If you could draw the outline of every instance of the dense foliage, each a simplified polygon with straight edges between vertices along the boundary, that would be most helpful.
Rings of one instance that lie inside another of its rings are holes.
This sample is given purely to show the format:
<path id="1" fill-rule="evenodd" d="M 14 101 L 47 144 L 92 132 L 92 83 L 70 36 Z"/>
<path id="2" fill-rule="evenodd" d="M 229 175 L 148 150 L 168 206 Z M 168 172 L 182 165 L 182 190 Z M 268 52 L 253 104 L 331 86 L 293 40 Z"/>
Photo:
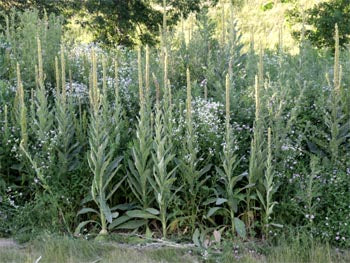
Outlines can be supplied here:
<path id="1" fill-rule="evenodd" d="M 74 235 L 96 235 L 100 238 L 110 232 L 135 230 L 150 236 L 193 238 L 194 243 L 205 250 L 210 246 L 205 237 L 214 233 L 228 239 L 260 238 L 274 240 L 283 235 L 305 234 L 337 246 L 350 246 L 350 220 L 350 91 L 349 52 L 340 50 L 338 29 L 335 28 L 335 53 L 314 49 L 306 42 L 301 43 L 299 55 L 284 53 L 282 42 L 277 50 L 269 51 L 262 48 L 256 54 L 253 41 L 249 50 L 244 53 L 237 25 L 227 16 L 219 39 L 213 36 L 218 23 L 209 19 L 204 8 L 185 42 L 185 32 L 163 34 L 161 48 L 140 47 L 137 51 L 124 48 L 105 50 L 95 45 L 85 46 L 72 46 L 61 42 L 62 27 L 61 20 L 53 15 L 40 19 L 37 11 L 26 11 L 20 15 L 21 27 L 13 27 L 13 18 L 7 18 L 0 42 L 0 235 L 33 235 L 43 231 L 68 233 Z"/>
<path id="2" fill-rule="evenodd" d="M 350 3 L 346 0 L 332 0 L 330 1 L 322 2 L 310 9 L 304 11 L 297 7 L 290 11 L 289 16 L 294 23 L 296 22 L 303 23 L 307 26 L 310 26 L 304 32 L 300 31 L 294 32 L 294 36 L 298 38 L 302 34 L 316 46 L 319 47 L 334 47 L 334 36 L 333 31 L 328 30 L 338 24 L 339 28 L 339 37 L 340 45 L 343 46 L 349 42 L 350 28 L 347 26 L 350 22 Z"/>
<path id="3" fill-rule="evenodd" d="M 192 12 L 197 12 L 206 5 L 215 5 L 218 0 L 211 0 L 203 4 L 200 0 L 172 0 L 168 1 L 158 0 L 130 0 L 126 1 L 108 0 L 101 1 L 91 0 L 86 1 L 58 0 L 36 0 L 32 1 L 24 0 L 8 0 L 0 2 L 0 9 L 8 13 L 14 8 L 23 10 L 31 8 L 38 9 L 42 15 L 46 12 L 64 16 L 66 23 L 70 19 L 75 21 L 80 24 L 83 28 L 87 28 L 94 35 L 94 40 L 108 46 L 114 46 L 119 45 L 128 46 L 132 46 L 140 42 L 144 44 L 150 44 L 154 45 L 157 41 L 160 26 L 163 24 L 163 8 L 165 8 L 167 13 L 167 26 L 172 28 L 181 18 L 185 18 Z"/>

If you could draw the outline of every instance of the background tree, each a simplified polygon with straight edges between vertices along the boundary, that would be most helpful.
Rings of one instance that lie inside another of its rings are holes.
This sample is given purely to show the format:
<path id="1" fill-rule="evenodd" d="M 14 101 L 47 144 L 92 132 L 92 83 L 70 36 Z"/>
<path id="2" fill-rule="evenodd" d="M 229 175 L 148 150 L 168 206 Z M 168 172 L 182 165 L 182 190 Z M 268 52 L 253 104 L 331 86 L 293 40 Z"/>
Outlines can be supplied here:
<path id="1" fill-rule="evenodd" d="M 163 0 L 127 0 L 123 1 L 113 0 L 104 0 L 102 1 L 88 0 L 81 4 L 80 13 L 81 16 L 89 15 L 89 18 L 80 24 L 88 27 L 94 35 L 96 41 L 100 41 L 108 45 L 119 44 L 130 46 L 134 45 L 138 40 L 145 44 L 155 44 L 155 37 L 159 32 L 159 27 L 162 23 L 163 17 Z M 197 0 L 166 0 L 167 26 L 171 27 L 177 23 L 181 17 L 186 18 L 190 13 L 199 11 L 203 1 Z M 210 0 L 204 4 L 215 4 L 218 0 Z"/>
<path id="2" fill-rule="evenodd" d="M 288 15 L 291 23 L 305 23 L 305 25 L 311 26 L 311 29 L 307 28 L 304 33 L 305 38 L 311 41 L 312 44 L 320 48 L 325 47 L 334 47 L 334 31 L 329 29 L 335 28 L 335 24 L 338 24 L 339 30 L 339 42 L 342 47 L 347 43 L 349 43 L 350 27 L 349 28 L 350 20 L 350 1 L 346 0 L 332 0 L 328 2 L 323 2 L 310 9 L 306 10 L 303 15 L 303 11 L 297 8 L 290 11 Z M 293 32 L 294 38 L 300 39 L 302 32 L 298 31 L 299 32 Z"/>
<path id="3" fill-rule="evenodd" d="M 163 0 L 126 0 L 122 1 L 116 0 L 88 0 L 84 1 L 62 0 L 9 0 L 7 1 L 0 1 L 0 10 L 4 10 L 6 14 L 13 8 L 24 10 L 30 8 L 36 8 L 43 14 L 45 9 L 47 13 L 53 13 L 61 15 L 65 18 L 65 22 L 68 22 L 70 18 L 75 19 L 77 23 L 92 32 L 95 41 L 100 42 L 109 46 L 118 45 L 133 46 L 139 41 L 144 44 L 156 44 L 156 36 L 159 32 L 159 25 L 161 25 L 163 20 Z M 166 0 L 167 24 L 170 28 L 176 24 L 182 17 L 185 18 L 192 12 L 197 12 L 205 5 L 215 5 L 218 0 L 201 1 L 199 0 Z"/>
<path id="4" fill-rule="evenodd" d="M 81 1 L 67 0 L 5 0 L 0 2 L 0 10 L 2 10 L 6 13 L 9 13 L 11 9 L 15 9 L 23 11 L 30 8 L 33 9 L 38 9 L 42 14 L 45 9 L 47 13 L 54 13 L 57 15 L 61 15 L 67 18 L 72 15 L 74 10 L 78 8 Z"/>

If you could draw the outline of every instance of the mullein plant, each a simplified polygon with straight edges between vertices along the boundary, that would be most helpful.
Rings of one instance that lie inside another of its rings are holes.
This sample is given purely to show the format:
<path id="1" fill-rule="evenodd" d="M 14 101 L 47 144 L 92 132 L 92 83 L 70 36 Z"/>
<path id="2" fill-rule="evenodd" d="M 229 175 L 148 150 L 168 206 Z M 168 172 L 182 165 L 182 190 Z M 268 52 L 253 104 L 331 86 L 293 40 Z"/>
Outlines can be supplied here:
<path id="1" fill-rule="evenodd" d="M 114 155 L 117 155 L 120 148 L 121 133 L 124 129 L 124 122 L 122 116 L 122 106 L 120 96 L 119 86 L 118 71 L 118 61 L 116 58 L 114 61 L 114 102 L 113 107 L 111 107 L 112 112 L 113 110 L 112 127 L 113 127 L 111 132 L 113 140 L 113 147 L 115 151 Z"/>
<path id="2" fill-rule="evenodd" d="M 35 92 L 35 105 L 36 107 L 35 112 L 34 131 L 35 135 L 40 151 L 34 154 L 35 155 L 34 159 L 41 164 L 45 163 L 47 172 L 50 173 L 55 169 L 54 165 L 50 160 L 54 159 L 53 152 L 54 141 L 53 138 L 53 134 L 55 134 L 54 127 L 54 119 L 53 112 L 50 106 L 48 99 L 48 95 L 44 84 L 45 78 L 43 66 L 42 52 L 41 47 L 41 40 L 37 37 L 38 54 L 37 79 L 38 86 Z"/>
<path id="3" fill-rule="evenodd" d="M 313 227 L 314 220 L 316 216 L 319 205 L 320 205 L 318 199 L 320 195 L 321 189 L 318 178 L 322 171 L 322 167 L 320 165 L 320 158 L 314 155 L 311 155 L 309 163 L 309 174 L 306 181 L 306 185 L 305 189 L 301 189 L 302 193 L 300 194 L 301 198 L 304 202 L 303 211 L 305 215 L 305 219 L 308 220 L 308 227 L 311 228 Z"/>
<path id="4" fill-rule="evenodd" d="M 59 69 L 59 64 L 57 56 L 55 58 L 55 73 L 56 87 L 56 91 L 55 89 L 56 94 L 59 94 L 60 92 L 60 79 L 59 72 L 60 74 Z"/>
<path id="5" fill-rule="evenodd" d="M 54 142 L 51 137 L 53 129 L 53 115 L 49 105 L 45 88 L 41 44 L 39 37 L 37 37 L 38 57 L 38 64 L 36 73 L 37 85 L 38 85 L 35 94 L 35 99 L 33 94 L 32 97 L 33 103 L 32 107 L 33 129 L 33 134 L 37 144 L 31 146 L 37 151 L 32 153 L 30 149 L 26 144 L 25 137 L 22 136 L 20 146 L 21 151 L 27 158 L 36 177 L 34 181 L 38 180 L 38 182 L 49 196 L 49 201 L 58 212 L 59 216 L 68 232 L 70 232 L 70 229 L 65 218 L 62 208 L 60 205 L 52 183 L 55 168 L 52 160 L 54 160 L 53 151 Z"/>
<path id="6" fill-rule="evenodd" d="M 118 105 L 118 110 L 116 107 L 115 109 L 113 105 L 110 105 L 109 94 L 107 84 L 107 63 L 106 59 L 104 55 L 102 55 L 102 90 L 101 103 L 102 111 L 106 113 L 108 112 L 112 112 L 116 114 L 120 113 L 119 104 Z M 120 134 L 119 133 L 120 123 L 120 119 L 115 120 L 114 115 L 113 113 L 111 119 L 111 115 L 106 114 L 101 116 L 105 119 L 103 119 L 103 123 L 105 123 L 106 127 L 106 129 L 110 129 L 109 133 L 111 137 L 112 138 L 110 143 L 112 144 L 111 146 L 112 149 L 117 150 L 118 148 Z M 119 98 L 114 97 L 118 102 Z M 116 145 L 112 145 L 115 143 L 117 143 Z M 119 118 L 120 116 L 116 117 Z M 116 96 L 116 94 L 113 95 Z"/>
<path id="7" fill-rule="evenodd" d="M 10 26 L 9 16 L 7 14 L 5 17 L 5 21 L 6 27 L 5 34 L 7 42 L 10 42 L 11 41 Z"/>
<path id="8" fill-rule="evenodd" d="M 187 217 L 191 229 L 194 230 L 196 226 L 196 221 L 198 218 L 199 206 L 201 202 L 200 193 L 202 187 L 209 178 L 203 176 L 211 169 L 211 164 L 209 164 L 200 169 L 200 165 L 196 147 L 195 133 L 192 116 L 192 105 L 191 82 L 189 69 L 187 69 L 187 89 L 186 112 L 186 125 L 185 140 L 183 145 L 182 154 L 179 166 L 182 175 L 182 179 L 184 184 L 183 191 L 183 212 L 186 219 Z"/>
<path id="9" fill-rule="evenodd" d="M 23 147 L 23 148 L 27 149 L 28 145 L 28 141 L 27 118 L 27 109 L 25 103 L 25 97 L 22 80 L 21 77 L 20 66 L 17 62 L 17 88 L 16 95 L 14 101 L 14 106 L 15 120 L 17 124 L 18 127 L 20 127 L 20 141 Z M 4 113 L 5 115 L 5 127 L 4 132 L 5 138 L 8 138 L 8 131 L 7 110 L 7 106 Z M 25 175 L 26 174 L 22 174 L 22 185 L 26 180 L 27 179 Z M 8 143 L 4 144 L 5 145 Z"/>
<path id="10" fill-rule="evenodd" d="M 245 59 L 242 51 L 243 51 L 244 46 L 242 43 L 242 35 L 237 28 L 237 21 L 234 16 L 234 7 L 231 1 L 230 6 L 229 28 L 228 42 L 227 45 L 227 52 L 229 52 L 230 62 L 234 64 L 232 65 L 236 68 L 240 68 L 240 64 L 245 61 Z"/>
<path id="11" fill-rule="evenodd" d="M 172 167 L 172 163 L 176 155 L 172 153 L 172 145 L 167 134 L 164 117 L 165 117 L 162 109 L 158 103 L 156 107 L 155 128 L 155 133 L 153 143 L 153 149 L 152 156 L 154 165 L 153 169 L 153 173 L 154 177 L 150 181 L 152 186 L 154 190 L 155 198 L 158 205 L 159 211 L 159 218 L 161 222 L 162 228 L 162 232 L 163 238 L 167 238 L 167 223 L 169 219 L 168 209 L 175 196 L 176 192 L 174 190 L 174 183 L 176 179 L 175 174 L 177 167 Z"/>
<path id="12" fill-rule="evenodd" d="M 57 57 L 55 60 L 56 84 L 55 111 L 55 118 L 58 144 L 57 145 L 57 159 L 59 180 L 64 180 L 68 172 L 70 172 L 74 169 L 78 162 L 77 158 L 77 154 L 79 150 L 79 144 L 75 140 L 75 125 L 74 127 L 75 117 L 74 110 L 71 96 L 67 96 L 66 88 L 65 75 L 65 66 L 64 49 L 62 44 L 61 49 L 61 62 L 62 78 L 61 76 L 62 83 L 60 83 L 59 70 Z"/>
<path id="13" fill-rule="evenodd" d="M 162 89 L 163 98 L 162 102 L 164 118 L 164 124 L 169 141 L 172 141 L 173 125 L 173 110 L 172 95 L 170 82 L 168 78 L 168 53 L 166 47 L 164 50 L 164 57 L 163 67 L 164 65 L 163 73 L 164 71 L 163 78 L 163 91 Z M 160 91 L 157 92 L 160 93 Z M 159 101 L 159 96 L 158 99 Z"/>
<path id="14" fill-rule="evenodd" d="M 53 124 L 53 117 L 52 112 L 49 106 L 49 103 L 47 98 L 47 94 L 44 83 L 44 76 L 42 55 L 41 46 L 41 42 L 39 38 L 37 38 L 38 52 L 38 61 L 37 74 L 36 78 L 37 78 L 38 87 L 35 92 L 36 116 L 37 120 L 36 122 L 35 132 L 37 136 L 37 140 L 43 145 L 43 150 L 46 151 L 48 147 L 50 131 L 52 130 Z"/>
<path id="15" fill-rule="evenodd" d="M 152 108 L 150 93 L 150 52 L 149 47 L 150 46 L 146 45 L 145 52 L 145 103 L 148 112 L 151 112 Z"/>
<path id="16" fill-rule="evenodd" d="M 114 72 L 114 80 L 113 87 L 108 87 L 107 82 L 107 70 L 106 61 L 103 56 L 102 64 L 103 80 L 102 78 L 103 88 L 102 90 L 104 95 L 103 103 L 102 107 L 104 112 L 112 112 L 113 115 L 105 114 L 104 121 L 109 129 L 110 137 L 110 148 L 112 151 L 112 155 L 116 157 L 122 154 L 123 149 L 121 149 L 122 144 L 121 143 L 122 136 L 122 132 L 125 133 L 124 136 L 127 136 L 127 132 L 125 127 L 125 123 L 123 118 L 122 105 L 120 97 L 119 85 L 118 74 L 118 62 L 117 58 L 113 60 Z M 110 102 L 108 98 L 108 92 L 109 88 L 113 88 L 115 92 L 111 92 L 112 101 Z M 121 183 L 128 177 L 126 176 L 118 177 L 115 180 Z M 115 223 L 114 226 L 120 227 L 119 223 Z M 112 228 L 111 224 L 109 227 Z"/>
<path id="17" fill-rule="evenodd" d="M 259 81 L 260 77 L 256 76 L 255 81 L 255 117 L 253 138 L 251 142 L 250 155 L 248 175 L 248 185 L 254 185 L 254 187 L 250 187 L 247 191 L 246 202 L 245 221 L 247 226 L 252 233 L 252 225 L 255 219 L 255 207 L 256 195 L 255 190 L 259 189 L 261 181 L 263 177 L 263 172 L 265 168 L 265 160 L 266 154 L 265 143 L 263 135 L 264 131 L 264 125 L 263 120 L 261 114 L 261 103 L 260 101 L 261 97 L 260 92 L 261 86 Z"/>
<path id="18" fill-rule="evenodd" d="M 334 168 L 341 166 L 344 161 L 345 164 L 347 158 L 346 154 L 342 154 L 344 149 L 342 148 L 350 147 L 346 145 L 350 131 L 350 119 L 348 119 L 346 112 L 348 105 L 343 102 L 344 97 L 343 90 L 341 86 L 342 74 L 342 68 L 340 64 L 340 55 L 339 36 L 338 27 L 336 24 L 335 29 L 335 44 L 333 84 L 329 79 L 328 73 L 326 77 L 329 87 L 332 87 L 330 97 L 328 100 L 328 107 L 324 107 L 324 115 L 325 123 L 329 131 L 329 137 L 330 139 L 328 143 L 324 144 L 324 142 L 319 140 L 313 140 L 317 144 L 312 146 L 312 153 L 319 154 L 323 151 L 327 153 L 330 158 L 329 163 Z"/>
<path id="19" fill-rule="evenodd" d="M 340 149 L 342 144 L 346 141 L 349 134 L 350 120 L 346 120 L 346 115 L 343 111 L 342 102 L 342 98 L 344 98 L 344 94 L 342 94 L 341 84 L 342 74 L 342 68 L 340 64 L 340 54 L 339 37 L 338 24 L 335 27 L 335 43 L 334 66 L 334 76 L 332 93 L 331 93 L 329 114 L 326 112 L 325 121 L 326 124 L 330 130 L 330 136 L 329 147 L 331 155 L 331 160 L 333 165 L 339 164 L 340 158 Z"/>
<path id="20" fill-rule="evenodd" d="M 332 162 L 334 163 L 338 160 L 339 152 L 339 147 L 341 143 L 339 140 L 339 127 L 341 120 L 339 119 L 340 109 L 339 105 L 341 101 L 340 97 L 341 93 L 340 89 L 341 87 L 341 74 L 340 57 L 339 36 L 338 27 L 336 24 L 335 29 L 335 44 L 334 67 L 334 71 L 333 90 L 331 96 L 331 114 L 330 119 L 326 118 L 326 122 L 331 130 L 331 135 L 330 146 Z"/>
<path id="21" fill-rule="evenodd" d="M 231 230 L 233 237 L 236 233 L 245 239 L 246 234 L 244 222 L 238 218 L 238 209 L 239 205 L 242 200 L 242 193 L 248 186 L 242 187 L 238 186 L 238 184 L 242 179 L 246 175 L 242 174 L 238 175 L 236 169 L 239 164 L 239 161 L 235 152 L 235 148 L 234 146 L 235 142 L 232 129 L 230 122 L 230 77 L 228 73 L 226 76 L 226 136 L 223 149 L 223 152 L 221 156 L 221 160 L 222 164 L 221 167 L 216 167 L 217 172 L 224 185 L 223 199 L 218 199 L 216 202 L 217 205 L 221 203 L 227 203 L 227 209 L 225 209 L 228 213 L 230 218 L 231 224 Z"/>
<path id="22" fill-rule="evenodd" d="M 31 164 L 37 177 L 44 188 L 48 190 L 49 186 L 47 179 L 42 176 L 45 174 L 47 175 L 53 173 L 54 167 L 51 167 L 51 161 L 53 157 L 53 143 L 51 139 L 51 133 L 53 129 L 53 117 L 51 109 L 50 110 L 44 83 L 44 76 L 42 60 L 41 45 L 41 40 L 37 36 L 38 57 L 38 64 L 36 72 L 37 88 L 32 94 L 31 119 L 33 119 L 31 127 L 35 141 L 34 145 L 32 147 L 37 150 L 32 153 L 26 144 L 26 140 L 22 137 L 20 147 L 27 157 Z M 34 168 L 38 167 L 38 169 Z"/>
<path id="23" fill-rule="evenodd" d="M 72 119 L 74 120 L 74 129 L 76 134 L 77 140 L 78 141 L 81 148 L 85 148 L 87 144 L 88 139 L 87 138 L 88 122 L 87 113 L 86 109 L 82 108 L 83 104 L 82 99 L 78 96 L 77 101 L 78 107 L 76 115 L 76 118 Z M 56 78 L 56 80 L 59 80 L 59 74 Z M 62 75 L 62 78 L 65 78 L 65 75 Z M 61 67 L 63 73 L 64 68 Z M 61 57 L 61 60 L 65 59 L 64 58 Z"/>
<path id="24" fill-rule="evenodd" d="M 133 145 L 131 149 L 131 157 L 128 161 L 128 179 L 129 185 L 138 203 L 137 209 L 128 211 L 126 214 L 132 218 L 139 218 L 143 219 L 146 226 L 146 231 L 147 235 L 150 235 L 150 231 L 148 226 L 147 219 L 155 219 L 160 212 L 150 207 L 154 199 L 152 192 L 154 192 L 150 183 L 150 179 L 152 176 L 152 139 L 151 118 L 151 114 L 148 109 L 150 108 L 146 104 L 147 93 L 145 94 L 143 83 L 141 48 L 138 51 L 139 100 L 140 108 L 136 130 L 136 137 L 133 141 Z"/>
<path id="25" fill-rule="evenodd" d="M 21 140 L 23 143 L 23 147 L 27 147 L 28 142 L 27 121 L 27 109 L 25 103 L 25 96 L 22 82 L 21 77 L 20 66 L 17 62 L 17 88 L 14 105 L 15 104 L 14 108 L 15 110 L 16 120 L 19 125 L 21 133 Z"/>
<path id="26" fill-rule="evenodd" d="M 271 225 L 281 227 L 279 224 L 270 223 L 271 215 L 272 217 L 274 206 L 278 203 L 273 199 L 273 195 L 274 195 L 278 189 L 274 180 L 274 174 L 272 150 L 272 146 L 273 142 L 272 141 L 271 128 L 268 128 L 268 139 L 267 152 L 266 167 L 263 180 L 262 181 L 262 186 L 263 186 L 261 190 L 257 189 L 257 193 L 258 199 L 261 205 L 261 213 L 262 229 L 264 234 L 267 239 L 269 231 Z"/>
<path id="27" fill-rule="evenodd" d="M 175 175 L 177 168 L 174 164 L 175 155 L 173 152 L 173 147 L 171 138 L 172 128 L 172 111 L 171 92 L 170 85 L 167 79 L 167 53 L 165 50 L 164 55 L 164 87 L 162 105 L 159 99 L 159 84 L 157 88 L 155 127 L 155 132 L 153 142 L 153 148 L 152 157 L 154 165 L 153 168 L 153 173 L 154 177 L 150 180 L 152 186 L 154 190 L 155 197 L 159 210 L 159 220 L 161 221 L 163 238 L 167 238 L 167 223 L 170 218 L 168 214 L 168 209 L 175 196 L 176 192 L 180 190 L 180 188 L 174 191 L 174 184 L 176 179 Z"/>
<path id="28" fill-rule="evenodd" d="M 93 50 L 92 54 L 91 89 L 89 90 L 90 110 L 89 141 L 90 149 L 88 155 L 88 161 L 90 169 L 93 174 L 91 189 L 91 196 L 98 208 L 98 210 L 91 208 L 84 208 L 78 212 L 78 215 L 89 213 L 95 213 L 98 217 L 99 221 L 93 220 L 82 221 L 75 230 L 75 234 L 79 233 L 82 227 L 90 223 L 96 224 L 100 226 L 101 230 L 98 237 L 102 237 L 108 234 L 108 224 L 112 223 L 113 219 L 118 217 L 119 213 L 110 207 L 109 201 L 122 183 L 121 181 L 111 187 L 114 178 L 121 165 L 122 157 L 117 157 L 113 156 L 113 149 L 110 147 L 112 140 L 110 133 L 110 128 L 108 124 L 104 122 L 106 116 L 110 116 L 110 112 L 105 110 L 103 104 L 106 94 L 100 91 L 98 86 L 97 63 L 96 55 Z"/>

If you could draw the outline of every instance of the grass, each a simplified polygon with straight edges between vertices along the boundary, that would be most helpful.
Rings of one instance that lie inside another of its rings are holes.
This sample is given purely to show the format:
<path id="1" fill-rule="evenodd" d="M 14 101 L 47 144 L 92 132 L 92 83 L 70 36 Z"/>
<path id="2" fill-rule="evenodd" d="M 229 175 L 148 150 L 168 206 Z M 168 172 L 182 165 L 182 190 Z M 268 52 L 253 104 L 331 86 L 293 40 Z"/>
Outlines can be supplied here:
<path id="1" fill-rule="evenodd" d="M 142 263 L 151 262 L 196 262 L 186 251 L 180 249 L 166 248 L 143 248 L 138 244 L 138 240 L 134 243 L 122 244 L 114 242 L 105 243 L 89 240 L 82 240 L 65 237 L 49 237 L 42 237 L 34 241 L 25 244 L 18 248 L 0 248 L 0 262 L 12 263 L 24 263 L 28 262 L 53 263 L 57 262 L 61 263 L 110 262 L 121 262 L 125 263 L 132 262 L 138 262 Z"/>
<path id="2" fill-rule="evenodd" d="M 109 242 L 103 243 L 92 240 L 73 239 L 73 238 L 59 236 L 42 236 L 31 242 L 23 245 L 17 248 L 0 248 L 0 262 L 12 263 L 24 263 L 28 262 L 53 263 L 58 262 L 62 263 L 109 262 L 121 262 L 125 263 L 132 262 L 138 262 L 142 263 L 151 262 L 219 262 L 276 263 L 295 263 L 299 262 L 306 263 L 350 262 L 350 251 L 335 249 L 325 245 L 321 245 L 314 243 L 309 244 L 302 241 L 285 242 L 272 246 L 261 243 L 228 243 L 223 245 L 219 253 L 212 253 L 208 250 L 209 253 L 205 256 L 206 253 L 200 253 L 195 248 L 184 249 L 164 247 L 142 246 L 146 244 L 141 238 L 133 237 L 125 237 L 117 235 L 112 235 Z"/>

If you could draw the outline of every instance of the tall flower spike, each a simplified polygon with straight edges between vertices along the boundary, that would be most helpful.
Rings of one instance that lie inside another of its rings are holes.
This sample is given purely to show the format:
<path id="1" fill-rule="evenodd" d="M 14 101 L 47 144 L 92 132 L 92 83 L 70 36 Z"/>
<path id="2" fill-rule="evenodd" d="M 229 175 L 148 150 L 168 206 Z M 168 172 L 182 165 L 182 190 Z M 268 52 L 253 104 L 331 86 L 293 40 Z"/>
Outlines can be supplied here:
<path id="1" fill-rule="evenodd" d="M 39 37 L 37 35 L 37 41 L 38 59 L 38 83 L 40 88 L 44 88 L 44 79 L 43 66 L 42 53 L 41 42 Z"/>
<path id="2" fill-rule="evenodd" d="M 56 55 L 55 57 L 55 70 L 56 86 L 56 94 L 59 95 L 60 93 L 60 78 L 59 73 L 60 75 L 59 68 L 58 59 Z"/>
<path id="3" fill-rule="evenodd" d="M 186 72 L 187 80 L 187 103 L 186 101 L 187 109 L 187 117 L 188 121 L 191 121 L 192 115 L 191 110 L 192 112 L 191 101 L 192 100 L 191 93 L 191 87 L 190 72 L 188 67 Z"/>
<path id="4" fill-rule="evenodd" d="M 5 31 L 7 41 L 10 42 L 10 27 L 9 16 L 6 15 L 5 19 L 6 27 L 6 33 Z"/>
<path id="5" fill-rule="evenodd" d="M 138 72 L 139 90 L 139 94 L 140 104 L 143 108 L 144 104 L 144 100 L 143 85 L 142 67 L 141 46 L 140 48 L 139 46 L 138 51 Z"/>
<path id="6" fill-rule="evenodd" d="M 118 69 L 118 61 L 116 58 L 114 61 L 114 87 L 116 100 L 120 101 L 119 100 L 119 86 Z"/>
<path id="7" fill-rule="evenodd" d="M 96 56 L 94 50 L 93 50 L 91 55 L 92 65 L 90 92 L 90 100 L 94 115 L 95 114 L 97 114 L 100 106 L 100 95 L 98 87 L 97 76 L 97 63 Z"/>
<path id="8" fill-rule="evenodd" d="M 153 72 L 152 75 L 152 76 L 154 84 L 156 88 L 156 104 L 159 105 L 160 99 L 160 86 L 158 81 L 155 75 L 154 74 Z"/>
<path id="9" fill-rule="evenodd" d="M 106 60 L 105 56 L 102 56 L 102 76 L 103 74 L 102 79 L 102 89 L 105 97 L 106 99 L 107 87 L 107 81 L 106 64 Z"/>
<path id="10" fill-rule="evenodd" d="M 259 60 L 258 75 L 258 83 L 259 87 L 263 87 L 264 79 L 264 72 L 263 59 L 264 53 L 261 43 L 260 46 Z"/>
<path id="11" fill-rule="evenodd" d="M 17 74 L 17 94 L 16 94 L 18 98 L 19 105 L 23 105 L 24 103 L 24 95 L 23 86 L 21 78 L 20 67 L 18 62 L 16 66 Z"/>
<path id="12" fill-rule="evenodd" d="M 272 144 L 271 129 L 269 126 L 268 131 L 268 156 L 267 161 L 269 165 L 267 166 L 269 167 L 271 166 L 272 160 Z"/>
<path id="13" fill-rule="evenodd" d="M 172 97 L 171 84 L 169 78 L 167 82 L 168 91 L 168 95 L 169 107 L 172 103 Z"/>
<path id="14" fill-rule="evenodd" d="M 149 48 L 147 44 L 146 47 L 146 59 L 145 64 L 146 62 L 145 69 L 145 96 L 147 100 L 149 100 L 150 92 L 150 80 L 149 82 L 150 76 L 150 65 Z"/>
<path id="15" fill-rule="evenodd" d="M 27 112 L 26 107 L 24 101 L 24 93 L 23 86 L 21 78 L 20 67 L 18 62 L 17 65 L 17 94 L 19 105 L 19 117 L 21 132 L 21 140 L 23 144 L 24 147 L 26 147 L 28 139 L 27 130 L 27 123 L 26 114 Z"/>
<path id="16" fill-rule="evenodd" d="M 188 18 L 190 19 L 189 24 L 189 44 L 192 39 L 193 27 L 193 17 L 191 16 Z"/>
<path id="17" fill-rule="evenodd" d="M 255 116 L 257 122 L 260 118 L 260 88 L 259 83 L 258 76 L 255 76 L 255 101 L 256 111 Z"/>
<path id="18" fill-rule="evenodd" d="M 35 82 L 36 88 L 37 90 L 39 86 L 39 82 L 38 75 L 39 75 L 38 71 L 38 67 L 39 66 L 35 65 Z"/>
<path id="19" fill-rule="evenodd" d="M 335 38 L 334 36 L 335 42 L 335 46 L 334 65 L 334 88 L 337 93 L 339 93 L 340 87 L 340 60 L 339 62 L 340 56 L 339 37 L 339 33 L 338 26 L 336 23 L 335 28 Z"/>
<path id="20" fill-rule="evenodd" d="M 226 105 L 226 127 L 227 131 L 229 129 L 230 121 L 230 79 L 229 74 L 226 74 Z"/>
<path id="21" fill-rule="evenodd" d="M 62 43 L 61 46 L 61 52 L 60 50 L 61 56 L 61 71 L 62 77 L 61 75 L 62 85 L 62 96 L 65 100 L 66 96 L 66 77 L 65 72 L 66 74 L 65 66 L 64 47 Z"/>
<path id="22" fill-rule="evenodd" d="M 167 50 L 164 46 L 164 64 L 163 62 L 164 66 L 163 87 L 163 93 L 164 95 L 167 94 L 167 90 L 168 74 L 168 55 Z"/>
<path id="23" fill-rule="evenodd" d="M 8 107 L 5 103 L 4 112 L 4 128 L 5 132 L 8 131 Z"/>

